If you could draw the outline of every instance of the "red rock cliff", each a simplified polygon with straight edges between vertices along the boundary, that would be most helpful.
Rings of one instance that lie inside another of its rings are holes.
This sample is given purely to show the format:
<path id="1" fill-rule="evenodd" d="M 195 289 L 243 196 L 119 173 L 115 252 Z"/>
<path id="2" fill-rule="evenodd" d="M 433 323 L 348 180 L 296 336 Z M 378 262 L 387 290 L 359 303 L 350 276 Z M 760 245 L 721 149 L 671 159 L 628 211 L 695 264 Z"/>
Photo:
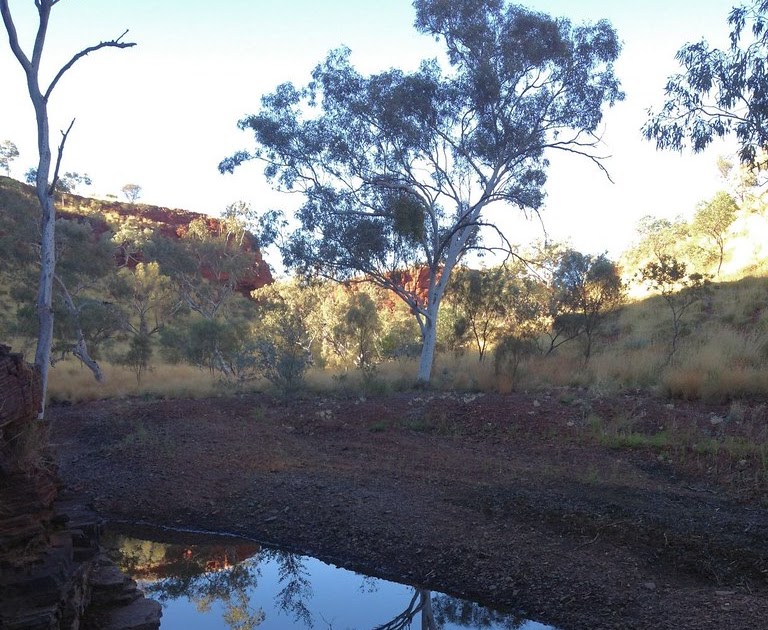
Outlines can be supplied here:
<path id="1" fill-rule="evenodd" d="M 221 221 L 217 218 L 189 211 L 147 205 L 100 201 L 67 194 L 62 197 L 60 216 L 76 220 L 88 219 L 93 226 L 97 236 L 129 221 L 134 221 L 138 227 L 149 229 L 169 239 L 181 239 L 188 231 L 192 221 L 203 219 L 210 233 L 217 234 L 221 229 Z M 254 236 L 247 232 L 239 246 L 252 257 L 249 272 L 237 282 L 237 291 L 247 296 L 254 290 L 270 284 L 274 281 L 268 264 L 264 261 Z M 142 252 L 131 247 L 131 243 L 124 243 L 116 253 L 116 264 L 132 267 L 143 260 Z M 202 274 L 209 280 L 215 280 L 213 273 L 204 269 Z M 94 209 L 98 209 L 98 215 L 93 214 Z"/>

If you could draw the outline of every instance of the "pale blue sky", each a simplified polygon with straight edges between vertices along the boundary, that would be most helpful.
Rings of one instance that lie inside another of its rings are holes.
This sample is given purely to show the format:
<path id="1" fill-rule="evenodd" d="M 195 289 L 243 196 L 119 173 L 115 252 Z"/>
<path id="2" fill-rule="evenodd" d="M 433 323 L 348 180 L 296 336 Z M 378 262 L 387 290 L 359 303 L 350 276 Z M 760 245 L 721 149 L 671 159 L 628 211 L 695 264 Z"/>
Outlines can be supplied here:
<path id="1" fill-rule="evenodd" d="M 52 71 L 81 48 L 131 29 L 125 39 L 139 43 L 133 50 L 103 50 L 79 62 L 56 89 L 50 103 L 52 130 L 66 127 L 73 116 L 77 118 L 65 155 L 64 169 L 90 173 L 95 194 L 117 193 L 125 182 L 143 186 L 143 202 L 218 214 L 233 200 L 248 200 L 257 208 L 288 206 L 292 201 L 269 190 L 257 165 L 248 165 L 231 177 L 218 174 L 216 167 L 221 158 L 251 144 L 249 136 L 235 127 L 239 118 L 258 109 L 260 96 L 286 80 L 305 83 L 312 68 L 332 49 L 344 43 L 353 50 L 353 62 L 368 73 L 393 66 L 415 68 L 423 57 L 434 57 L 440 48 L 429 38 L 414 33 L 411 0 L 218 0 L 62 0 L 53 10 L 46 58 Z M 606 116 L 604 138 L 610 159 L 606 164 L 616 183 L 611 185 L 592 164 L 572 158 L 555 159 L 549 176 L 547 205 L 542 215 L 549 234 L 558 240 L 569 239 L 582 251 L 619 253 L 633 239 L 635 222 L 645 213 L 661 216 L 690 215 L 697 202 L 710 196 L 718 187 L 715 159 L 728 148 L 720 146 L 702 156 L 659 153 L 638 134 L 648 107 L 661 104 L 665 78 L 677 68 L 673 55 L 682 43 L 706 37 L 711 43 L 724 44 L 727 33 L 726 18 L 733 0 L 679 0 L 628 2 L 621 0 L 531 0 L 526 6 L 578 22 L 608 18 L 626 45 L 616 68 L 628 98 Z M 23 76 L 3 37 L 0 43 L 0 78 L 5 89 L 0 104 L 0 140 L 13 140 L 22 152 L 12 174 L 19 178 L 28 167 L 36 163 L 34 121 Z M 10 0 L 26 50 L 32 47 L 34 8 L 32 0 Z M 538 228 L 524 222 L 517 214 L 499 209 L 494 214 L 515 217 L 503 223 L 511 242 L 521 242 L 539 235 Z"/>

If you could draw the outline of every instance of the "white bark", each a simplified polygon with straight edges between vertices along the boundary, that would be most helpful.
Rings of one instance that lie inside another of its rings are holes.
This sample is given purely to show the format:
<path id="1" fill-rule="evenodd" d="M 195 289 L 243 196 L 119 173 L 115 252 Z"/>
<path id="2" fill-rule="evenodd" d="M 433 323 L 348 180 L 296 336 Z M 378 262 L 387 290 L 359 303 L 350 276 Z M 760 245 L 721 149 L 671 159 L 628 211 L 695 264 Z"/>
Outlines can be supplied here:
<path id="1" fill-rule="evenodd" d="M 105 47 L 127 48 L 136 44 L 119 42 L 122 37 L 82 49 L 62 66 L 44 92 L 40 86 L 39 73 L 42 54 L 45 42 L 51 8 L 61 0 L 35 0 L 40 18 L 31 57 L 22 50 L 7 0 L 0 0 L 0 14 L 7 32 L 11 49 L 25 73 L 30 98 L 34 108 L 37 126 L 39 159 L 37 173 L 36 190 L 41 212 L 41 268 L 36 306 L 38 318 L 38 340 L 34 363 L 41 372 L 42 400 L 39 418 L 44 417 L 53 333 L 53 317 L 52 300 L 55 269 L 55 216 L 54 193 L 58 171 L 68 131 L 64 135 L 59 151 L 56 168 L 52 182 L 48 181 L 51 169 L 50 132 L 47 105 L 52 91 L 60 79 L 78 60 L 92 52 Z M 84 340 L 79 339 L 77 345 L 78 355 L 81 359 L 88 356 Z"/>
<path id="2" fill-rule="evenodd" d="M 483 208 L 487 204 L 481 201 L 468 211 L 464 217 L 458 217 L 457 222 L 464 220 L 469 226 L 460 228 L 450 237 L 446 251 L 442 268 L 437 269 L 433 266 L 430 270 L 430 282 L 427 299 L 427 303 L 420 311 L 420 325 L 423 343 L 417 378 L 417 382 L 421 385 L 428 385 L 430 381 L 436 348 L 437 334 L 437 325 L 439 309 L 450 279 L 453 270 L 465 252 L 469 241 L 475 229 L 475 223 L 479 218 Z M 434 233 L 436 238 L 439 231 L 435 228 Z M 435 245 L 436 252 L 439 245 Z"/>
<path id="3" fill-rule="evenodd" d="M 417 378 L 417 382 L 421 385 L 429 385 L 432 370 L 436 346 L 436 337 L 437 329 L 436 325 L 439 302 L 437 302 L 432 310 L 433 314 L 427 314 L 424 318 L 424 322 L 421 329 L 423 342 L 418 373 Z"/>

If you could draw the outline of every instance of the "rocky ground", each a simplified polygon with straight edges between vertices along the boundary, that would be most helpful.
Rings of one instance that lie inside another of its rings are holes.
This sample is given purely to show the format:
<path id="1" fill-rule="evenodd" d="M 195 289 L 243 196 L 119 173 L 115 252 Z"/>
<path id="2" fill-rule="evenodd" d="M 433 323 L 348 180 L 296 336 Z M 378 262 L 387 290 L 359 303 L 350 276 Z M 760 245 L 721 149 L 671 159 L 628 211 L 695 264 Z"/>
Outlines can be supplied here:
<path id="1" fill-rule="evenodd" d="M 52 429 L 65 482 L 91 496 L 98 511 L 110 519 L 238 533 L 375 575 L 408 582 L 515 611 L 566 630 L 606 628 L 763 628 L 768 618 L 768 512 L 765 499 L 766 460 L 740 444 L 765 430 L 764 404 L 753 402 L 734 407 L 665 401 L 641 394 L 594 397 L 579 391 L 561 390 L 543 394 L 480 395 L 415 392 L 365 398 L 308 396 L 287 402 L 256 394 L 204 400 L 113 400 L 52 408 Z"/>

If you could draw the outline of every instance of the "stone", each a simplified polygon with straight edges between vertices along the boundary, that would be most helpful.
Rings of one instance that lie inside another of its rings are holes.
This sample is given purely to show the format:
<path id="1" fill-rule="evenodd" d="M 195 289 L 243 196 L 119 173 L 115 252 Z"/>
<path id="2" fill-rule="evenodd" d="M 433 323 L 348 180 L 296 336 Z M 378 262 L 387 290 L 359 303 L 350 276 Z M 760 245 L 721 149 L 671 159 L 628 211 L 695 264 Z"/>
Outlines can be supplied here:
<path id="1" fill-rule="evenodd" d="M 104 630 L 155 630 L 159 627 L 162 610 L 160 604 L 153 600 L 143 598 L 136 600 L 125 606 L 115 608 L 102 618 L 100 627 Z"/>
<path id="2" fill-rule="evenodd" d="M 107 557 L 99 553 L 99 538 L 103 525 L 102 520 L 88 508 L 84 497 L 59 493 L 61 484 L 55 467 L 35 465 L 39 460 L 28 461 L 29 452 L 19 452 L 14 444 L 16 437 L 38 427 L 37 415 L 40 404 L 40 381 L 38 372 L 25 363 L 21 355 L 12 353 L 8 347 L 0 345 L 0 386 L 5 402 L 0 408 L 0 559 L 0 630 L 76 630 L 87 627 L 84 621 L 95 607 L 104 618 L 114 619 L 114 630 L 155 630 L 159 627 L 160 605 L 144 598 L 133 580 L 123 575 Z M 42 461 L 48 456 L 42 444 L 33 454 Z M 96 623 L 92 628 L 106 627 Z"/>

